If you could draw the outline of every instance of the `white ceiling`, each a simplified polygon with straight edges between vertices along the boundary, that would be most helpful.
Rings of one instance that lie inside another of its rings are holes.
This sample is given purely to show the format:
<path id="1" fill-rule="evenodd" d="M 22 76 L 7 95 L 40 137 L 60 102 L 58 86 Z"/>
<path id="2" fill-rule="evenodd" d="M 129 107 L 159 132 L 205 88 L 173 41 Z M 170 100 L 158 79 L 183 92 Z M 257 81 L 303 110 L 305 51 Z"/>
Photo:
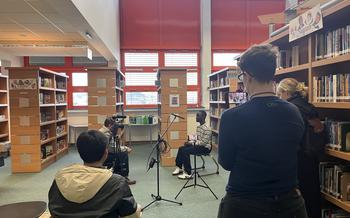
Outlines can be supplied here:
<path id="1" fill-rule="evenodd" d="M 88 46 L 93 49 L 94 55 L 100 55 L 85 38 L 85 33 L 89 28 L 81 14 L 74 10 L 74 13 L 61 13 L 60 8 L 54 5 L 64 2 L 61 0 L 0 0 L 0 50 L 20 56 L 33 55 L 51 55 L 53 56 L 86 55 L 86 47 Z M 47 48 L 28 46 L 27 44 L 48 45 Z M 74 48 L 74 45 L 79 45 L 81 48 Z M 22 47 L 19 45 L 27 45 Z M 53 44 L 56 46 L 49 46 Z M 68 7 L 73 7 L 69 5 Z M 12 46 L 6 47 L 8 45 Z"/>

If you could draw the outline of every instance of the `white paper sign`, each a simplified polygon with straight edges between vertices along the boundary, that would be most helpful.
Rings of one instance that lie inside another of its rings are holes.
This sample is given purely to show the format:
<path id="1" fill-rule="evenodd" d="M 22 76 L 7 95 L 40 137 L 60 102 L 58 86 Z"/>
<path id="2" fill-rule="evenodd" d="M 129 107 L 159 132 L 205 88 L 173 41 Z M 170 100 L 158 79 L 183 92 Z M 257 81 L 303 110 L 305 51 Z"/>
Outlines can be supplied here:
<path id="1" fill-rule="evenodd" d="M 322 13 L 320 8 L 320 4 L 318 4 L 318 5 L 311 9 L 294 19 L 290 21 L 289 26 L 289 42 L 290 42 L 305 36 L 311 33 L 323 28 L 323 20 Z"/>

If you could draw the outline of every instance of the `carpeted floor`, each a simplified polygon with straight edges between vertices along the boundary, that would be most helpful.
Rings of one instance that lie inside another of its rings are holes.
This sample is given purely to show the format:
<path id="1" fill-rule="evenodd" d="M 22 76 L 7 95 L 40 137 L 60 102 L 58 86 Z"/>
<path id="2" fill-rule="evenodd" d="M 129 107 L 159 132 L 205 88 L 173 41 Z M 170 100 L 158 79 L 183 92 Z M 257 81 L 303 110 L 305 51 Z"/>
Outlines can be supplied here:
<path id="1" fill-rule="evenodd" d="M 154 204 L 143 212 L 143 217 L 148 218 L 161 218 L 168 217 L 173 218 L 178 217 L 185 218 L 189 217 L 194 218 L 212 218 L 216 217 L 219 203 L 225 192 L 225 187 L 229 173 L 220 168 L 220 174 L 203 177 L 205 180 L 219 198 L 217 201 L 209 190 L 199 187 L 192 187 L 184 190 L 179 196 L 177 200 L 183 203 L 183 206 L 178 206 L 174 204 L 162 201 Z M 80 158 L 75 148 L 71 147 L 70 153 L 40 173 L 11 174 L 11 167 L 10 158 L 7 158 L 5 167 L 0 167 L 0 205 L 14 202 L 40 200 L 47 202 L 47 194 L 55 174 L 60 169 L 68 165 L 81 162 Z M 148 155 L 151 150 L 152 145 L 149 144 L 133 145 L 133 151 L 130 156 L 130 178 L 137 180 L 137 185 L 130 186 L 137 202 L 143 206 L 152 201 L 151 193 L 156 194 L 156 166 L 147 173 L 146 170 L 146 163 Z M 185 182 L 176 178 L 171 175 L 173 168 L 168 168 L 160 167 L 160 195 L 164 198 L 171 200 L 175 200 L 174 198 Z M 206 157 L 206 169 L 198 172 L 202 173 L 215 171 L 215 167 L 213 161 L 208 157 Z M 202 161 L 196 160 L 200 163 Z M 200 180 L 198 183 L 202 184 Z"/>

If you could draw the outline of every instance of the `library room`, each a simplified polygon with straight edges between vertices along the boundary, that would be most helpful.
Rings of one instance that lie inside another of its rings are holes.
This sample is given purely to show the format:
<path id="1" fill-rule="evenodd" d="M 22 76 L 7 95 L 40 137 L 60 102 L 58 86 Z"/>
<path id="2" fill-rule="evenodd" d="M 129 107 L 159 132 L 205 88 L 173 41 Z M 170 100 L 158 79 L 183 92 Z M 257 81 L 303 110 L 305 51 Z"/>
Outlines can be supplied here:
<path id="1" fill-rule="evenodd" d="M 83 0 L 0 0 L 0 218 L 96 218 L 100 217 L 153 218 L 350 218 L 350 0 Z"/>

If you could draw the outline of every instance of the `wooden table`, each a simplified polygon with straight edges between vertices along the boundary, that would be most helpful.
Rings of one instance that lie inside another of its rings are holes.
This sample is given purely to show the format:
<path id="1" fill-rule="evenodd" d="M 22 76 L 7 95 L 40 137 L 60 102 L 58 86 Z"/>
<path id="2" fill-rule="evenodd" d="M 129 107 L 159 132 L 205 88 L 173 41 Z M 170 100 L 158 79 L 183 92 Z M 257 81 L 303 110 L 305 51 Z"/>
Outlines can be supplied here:
<path id="1" fill-rule="evenodd" d="M 45 212 L 46 208 L 46 202 L 40 201 L 33 201 L 29 202 L 22 202 L 4 205 L 0 206 L 0 216 L 5 218 L 34 218 L 39 217 Z"/>

